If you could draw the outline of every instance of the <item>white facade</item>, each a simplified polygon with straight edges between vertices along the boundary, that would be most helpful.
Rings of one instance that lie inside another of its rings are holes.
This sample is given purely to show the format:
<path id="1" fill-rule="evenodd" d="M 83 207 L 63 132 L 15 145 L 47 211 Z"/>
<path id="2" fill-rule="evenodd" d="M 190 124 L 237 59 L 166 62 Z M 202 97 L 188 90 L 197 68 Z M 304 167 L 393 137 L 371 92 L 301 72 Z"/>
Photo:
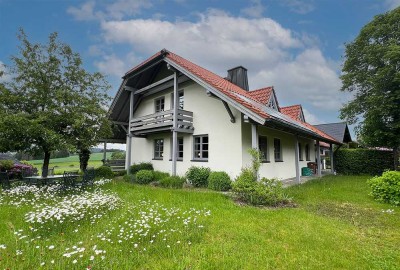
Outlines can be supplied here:
<path id="1" fill-rule="evenodd" d="M 205 89 L 193 81 L 179 84 L 179 90 L 184 90 L 184 110 L 193 112 L 193 118 L 194 134 L 179 133 L 178 137 L 183 137 L 183 161 L 177 161 L 177 175 L 184 175 L 190 166 L 201 166 L 208 167 L 215 171 L 225 171 L 234 179 L 240 172 L 242 167 L 249 166 L 251 161 L 248 151 L 252 145 L 251 124 L 243 122 L 243 114 L 231 106 L 230 108 L 236 120 L 235 124 L 231 122 L 228 113 L 220 99 L 208 96 Z M 296 177 L 295 160 L 295 143 L 297 138 L 292 134 L 261 126 L 257 126 L 258 135 L 268 137 L 269 162 L 261 164 L 260 177 L 284 179 Z M 133 137 L 131 148 L 131 163 L 151 162 L 156 170 L 172 173 L 171 151 L 172 147 L 172 132 L 149 134 L 146 138 Z M 143 99 L 133 114 L 133 118 L 139 117 L 155 113 L 155 100 L 164 96 L 165 104 L 164 110 L 172 109 L 172 88 Z M 209 141 L 209 156 L 207 161 L 193 161 L 194 141 L 193 136 L 207 134 Z M 300 161 L 300 169 L 307 166 L 307 162 L 315 161 L 314 141 L 311 139 L 299 138 L 303 154 L 303 161 Z M 164 139 L 164 151 L 162 160 L 154 159 L 154 139 Z M 274 138 L 281 139 L 282 161 L 274 160 Z M 310 160 L 306 160 L 305 146 L 307 143 L 310 148 Z"/>

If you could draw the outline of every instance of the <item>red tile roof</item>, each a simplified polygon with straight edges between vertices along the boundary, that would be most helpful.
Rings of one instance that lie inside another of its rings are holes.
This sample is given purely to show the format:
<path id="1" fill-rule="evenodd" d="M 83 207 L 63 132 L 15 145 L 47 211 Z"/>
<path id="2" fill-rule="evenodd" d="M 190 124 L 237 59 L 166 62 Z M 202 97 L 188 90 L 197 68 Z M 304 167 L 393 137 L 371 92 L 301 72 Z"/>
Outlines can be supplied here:
<path id="1" fill-rule="evenodd" d="M 250 92 L 245 90 L 216 74 L 206 69 L 201 67 L 182 57 L 164 49 L 133 68 L 124 75 L 126 75 L 137 70 L 147 63 L 161 55 L 165 55 L 166 58 L 172 61 L 184 69 L 231 99 L 255 113 L 262 118 L 266 119 L 273 118 L 273 117 L 264 111 L 263 107 L 274 92 L 273 87 L 268 87 L 255 90 Z M 301 105 L 296 105 L 282 108 L 288 113 L 281 112 L 287 115 L 298 123 L 298 126 L 317 134 L 322 137 L 336 142 L 336 140 L 310 124 L 300 121 L 298 117 L 293 118 L 298 107 L 289 109 L 293 107 Z M 278 115 L 283 115 L 279 112 L 276 112 L 278 118 L 285 123 L 290 123 L 283 117 Z"/>
<path id="2" fill-rule="evenodd" d="M 293 119 L 297 121 L 301 120 L 300 119 L 301 109 L 301 105 L 293 105 L 291 106 L 281 107 L 280 110 L 283 114 L 287 115 Z"/>
<path id="3" fill-rule="evenodd" d="M 272 86 L 268 86 L 270 87 L 267 87 L 255 90 L 249 91 L 248 94 L 255 100 L 263 104 L 267 104 L 270 99 L 273 92 L 274 91 Z"/>
<path id="4" fill-rule="evenodd" d="M 225 79 L 208 70 L 201 67 L 171 52 L 169 52 L 166 57 L 196 76 L 211 86 L 215 88 L 227 96 L 264 118 L 271 118 L 268 114 L 261 110 L 261 107 L 253 104 L 240 97 L 241 96 L 251 100 L 254 100 L 252 96 L 250 96 L 248 91 L 245 90 Z"/>

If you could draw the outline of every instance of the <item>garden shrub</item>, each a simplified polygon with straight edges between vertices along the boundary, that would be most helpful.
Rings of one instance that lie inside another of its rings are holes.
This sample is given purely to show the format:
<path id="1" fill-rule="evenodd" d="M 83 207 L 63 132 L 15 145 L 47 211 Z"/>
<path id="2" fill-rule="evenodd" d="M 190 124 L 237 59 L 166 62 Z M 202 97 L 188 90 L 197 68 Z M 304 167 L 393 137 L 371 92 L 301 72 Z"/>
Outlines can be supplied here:
<path id="1" fill-rule="evenodd" d="M 170 176 L 170 174 L 166 172 L 158 171 L 154 171 L 153 173 L 154 177 L 154 181 L 159 181 Z"/>
<path id="2" fill-rule="evenodd" d="M 114 176 L 123 176 L 127 174 L 127 171 L 125 170 L 120 170 L 122 171 L 117 171 L 113 172 L 114 174 Z"/>
<path id="3" fill-rule="evenodd" d="M 132 174 L 126 174 L 123 176 L 123 180 L 126 182 L 130 183 L 134 183 L 136 179 L 136 175 Z"/>
<path id="4" fill-rule="evenodd" d="M 140 163 L 131 165 L 130 170 L 130 171 L 132 174 L 136 174 L 138 171 L 143 170 L 149 170 L 153 171 L 154 169 L 152 163 L 148 162 L 142 162 Z"/>
<path id="5" fill-rule="evenodd" d="M 135 182 L 139 184 L 148 184 L 154 180 L 153 170 L 141 170 L 136 173 L 136 177 Z"/>
<path id="6" fill-rule="evenodd" d="M 230 189 L 231 188 L 231 184 L 232 182 L 229 176 L 226 172 L 211 172 L 208 178 L 208 188 L 213 190 L 220 191 L 226 191 Z"/>
<path id="7" fill-rule="evenodd" d="M 174 176 L 169 176 L 158 181 L 160 186 L 164 187 L 165 188 L 172 188 L 179 189 L 183 187 L 183 185 L 186 181 L 184 177 Z"/>
<path id="8" fill-rule="evenodd" d="M 95 169 L 95 175 L 96 177 L 113 178 L 114 174 L 110 167 L 108 166 L 101 166 Z"/>
<path id="9" fill-rule="evenodd" d="M 291 199 L 285 194 L 282 184 L 279 180 L 263 178 L 259 181 L 255 181 L 253 171 L 250 169 L 244 169 L 241 174 L 237 177 L 235 181 L 232 185 L 232 189 L 238 199 L 247 203 L 254 205 L 260 205 L 275 206 L 284 205 L 290 203 Z"/>
<path id="10" fill-rule="evenodd" d="M 14 161 L 12 160 L 0 160 L 0 171 L 7 171 L 11 169 L 14 165 Z"/>
<path id="11" fill-rule="evenodd" d="M 375 200 L 382 202 L 389 203 L 395 205 L 400 205 L 400 171 L 386 171 L 379 177 L 377 176 L 372 178 L 367 181 L 368 185 L 370 186 L 372 190 L 371 194 Z"/>
<path id="12" fill-rule="evenodd" d="M 208 183 L 207 181 L 210 173 L 210 168 L 205 167 L 201 167 L 191 166 L 186 173 L 186 176 L 189 182 L 195 187 L 207 187 Z"/>
<path id="13" fill-rule="evenodd" d="M 393 152 L 389 151 L 385 151 L 370 149 L 338 149 L 334 155 L 335 168 L 337 173 L 349 175 L 354 174 L 359 174 L 380 175 L 386 170 L 393 169 Z"/>

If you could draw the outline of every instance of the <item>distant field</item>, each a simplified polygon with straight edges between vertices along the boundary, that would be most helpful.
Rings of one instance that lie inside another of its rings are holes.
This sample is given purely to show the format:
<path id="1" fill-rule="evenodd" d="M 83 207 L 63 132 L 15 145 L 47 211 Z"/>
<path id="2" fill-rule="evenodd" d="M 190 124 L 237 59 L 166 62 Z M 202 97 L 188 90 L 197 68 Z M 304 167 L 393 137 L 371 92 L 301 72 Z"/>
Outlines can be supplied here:
<path id="1" fill-rule="evenodd" d="M 72 156 L 64 158 L 62 158 L 50 159 L 50 163 L 49 167 L 54 167 L 55 169 L 55 173 L 57 174 L 61 174 L 65 171 L 72 170 L 78 170 L 79 168 L 79 156 L 77 155 L 72 155 Z M 92 167 L 98 167 L 102 165 L 103 153 L 92 153 L 89 162 L 89 166 Z M 39 173 L 41 169 L 43 164 L 43 160 L 30 160 L 28 162 L 38 169 Z M 111 152 L 107 152 L 107 158 L 111 158 Z"/>

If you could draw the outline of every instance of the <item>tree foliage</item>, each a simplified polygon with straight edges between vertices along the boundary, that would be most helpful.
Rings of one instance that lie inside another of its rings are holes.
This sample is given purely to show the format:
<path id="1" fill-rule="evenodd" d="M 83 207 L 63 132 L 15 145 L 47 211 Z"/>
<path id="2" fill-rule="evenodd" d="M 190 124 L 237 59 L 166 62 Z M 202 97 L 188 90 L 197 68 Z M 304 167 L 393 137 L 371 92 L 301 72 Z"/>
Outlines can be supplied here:
<path id="1" fill-rule="evenodd" d="M 18 35 L 20 41 L 19 54 L 11 57 L 13 65 L 9 69 L 13 79 L 9 83 L 0 87 L 0 151 L 17 150 L 33 153 L 41 150 L 45 153 L 43 171 L 47 171 L 51 151 L 70 148 L 79 152 L 84 151 L 97 143 L 98 138 L 110 133 L 110 127 L 107 118 L 106 106 L 109 99 L 107 92 L 110 87 L 101 73 L 89 73 L 82 66 L 82 61 L 78 53 L 74 53 L 70 47 L 66 44 L 59 42 L 57 33 L 51 33 L 47 44 L 36 44 L 29 41 L 27 36 L 21 28 Z"/>
<path id="2" fill-rule="evenodd" d="M 345 61 L 341 78 L 343 83 L 342 91 L 348 91 L 353 93 L 353 99 L 346 104 L 341 110 L 341 118 L 345 119 L 351 123 L 359 122 L 356 131 L 357 135 L 364 144 L 371 146 L 380 146 L 393 148 L 395 151 L 395 166 L 398 161 L 398 153 L 400 145 L 400 35 L 400 8 L 397 8 L 384 14 L 376 16 L 373 20 L 362 28 L 360 33 L 354 41 L 346 45 L 346 50 Z"/>

